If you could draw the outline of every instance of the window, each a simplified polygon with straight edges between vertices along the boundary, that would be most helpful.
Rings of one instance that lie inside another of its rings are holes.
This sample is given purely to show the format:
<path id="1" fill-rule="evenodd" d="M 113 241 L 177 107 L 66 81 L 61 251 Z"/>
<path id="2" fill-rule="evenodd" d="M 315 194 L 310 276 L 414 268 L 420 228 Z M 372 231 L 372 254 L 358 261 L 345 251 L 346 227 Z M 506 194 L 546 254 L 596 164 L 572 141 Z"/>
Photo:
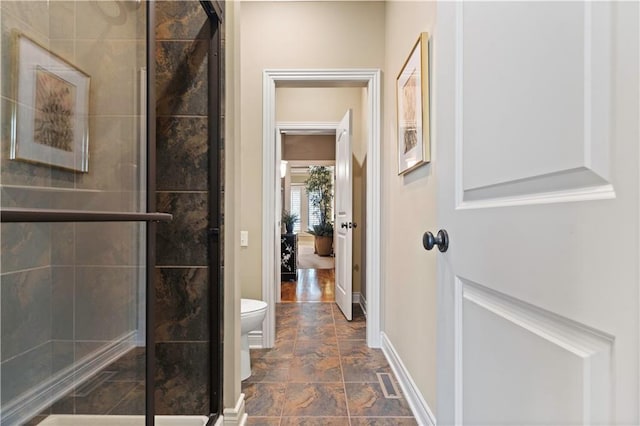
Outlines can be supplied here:
<path id="1" fill-rule="evenodd" d="M 294 225 L 294 233 L 300 232 L 301 226 L 302 215 L 301 208 L 301 200 L 302 186 L 291 186 L 291 195 L 290 199 L 291 205 L 290 212 L 297 214 L 300 219 Z"/>
<path id="2" fill-rule="evenodd" d="M 319 191 L 315 191 L 308 194 L 308 210 L 309 214 L 308 219 L 309 228 L 320 224 L 321 213 L 319 208 L 314 206 L 311 201 L 315 197 L 319 197 Z"/>

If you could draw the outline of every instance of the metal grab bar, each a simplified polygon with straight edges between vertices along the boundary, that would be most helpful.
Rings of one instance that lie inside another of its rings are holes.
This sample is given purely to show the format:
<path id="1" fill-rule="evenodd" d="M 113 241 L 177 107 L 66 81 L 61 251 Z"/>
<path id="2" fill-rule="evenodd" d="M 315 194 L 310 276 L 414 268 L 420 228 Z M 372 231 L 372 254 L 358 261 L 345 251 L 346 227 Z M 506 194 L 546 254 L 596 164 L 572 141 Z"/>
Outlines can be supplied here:
<path id="1" fill-rule="evenodd" d="M 0 222 L 4 223 L 27 222 L 131 222 L 135 221 L 156 222 L 168 222 L 172 220 L 173 216 L 167 213 L 107 212 L 109 211 L 92 211 L 48 209 L 5 208 L 0 210 Z"/>

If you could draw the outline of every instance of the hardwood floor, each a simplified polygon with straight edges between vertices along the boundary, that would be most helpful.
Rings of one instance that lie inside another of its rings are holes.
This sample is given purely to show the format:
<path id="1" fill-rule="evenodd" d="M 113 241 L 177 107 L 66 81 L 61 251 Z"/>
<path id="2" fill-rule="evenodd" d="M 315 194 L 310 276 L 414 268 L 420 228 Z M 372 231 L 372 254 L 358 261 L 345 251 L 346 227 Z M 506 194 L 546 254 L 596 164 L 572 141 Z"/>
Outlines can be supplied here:
<path id="1" fill-rule="evenodd" d="M 281 302 L 335 302 L 335 269 L 297 269 L 297 281 L 287 281 L 281 283 Z"/>

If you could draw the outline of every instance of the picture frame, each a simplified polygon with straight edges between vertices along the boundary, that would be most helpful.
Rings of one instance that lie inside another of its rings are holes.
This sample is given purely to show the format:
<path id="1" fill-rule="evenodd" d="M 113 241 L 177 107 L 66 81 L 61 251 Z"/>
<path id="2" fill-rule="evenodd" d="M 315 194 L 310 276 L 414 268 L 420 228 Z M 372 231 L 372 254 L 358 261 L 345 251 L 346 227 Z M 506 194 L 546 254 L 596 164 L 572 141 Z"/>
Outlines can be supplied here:
<path id="1" fill-rule="evenodd" d="M 398 162 L 398 175 L 404 174 L 418 167 L 431 161 L 430 154 L 430 123 L 429 100 L 429 33 L 423 32 L 419 36 L 398 75 L 396 81 L 397 138 Z"/>
<path id="2" fill-rule="evenodd" d="M 11 140 L 10 159 L 50 165 L 55 167 L 88 173 L 89 151 L 89 102 L 90 76 L 75 66 L 23 34 L 16 32 L 14 36 L 14 54 L 15 64 L 14 73 L 16 106 L 13 110 Z"/>

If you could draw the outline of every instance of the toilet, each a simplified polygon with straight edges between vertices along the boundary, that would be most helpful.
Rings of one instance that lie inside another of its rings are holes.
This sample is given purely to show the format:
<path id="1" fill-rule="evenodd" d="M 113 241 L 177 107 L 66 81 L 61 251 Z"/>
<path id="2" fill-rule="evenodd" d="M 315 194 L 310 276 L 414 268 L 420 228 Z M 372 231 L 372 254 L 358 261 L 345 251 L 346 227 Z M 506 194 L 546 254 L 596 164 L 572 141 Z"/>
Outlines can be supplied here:
<path id="1" fill-rule="evenodd" d="M 261 300 L 247 299 L 241 299 L 241 380 L 245 380 L 251 376 L 251 367 L 249 347 L 248 336 L 249 332 L 260 329 L 266 313 L 267 307 L 267 303 Z"/>

